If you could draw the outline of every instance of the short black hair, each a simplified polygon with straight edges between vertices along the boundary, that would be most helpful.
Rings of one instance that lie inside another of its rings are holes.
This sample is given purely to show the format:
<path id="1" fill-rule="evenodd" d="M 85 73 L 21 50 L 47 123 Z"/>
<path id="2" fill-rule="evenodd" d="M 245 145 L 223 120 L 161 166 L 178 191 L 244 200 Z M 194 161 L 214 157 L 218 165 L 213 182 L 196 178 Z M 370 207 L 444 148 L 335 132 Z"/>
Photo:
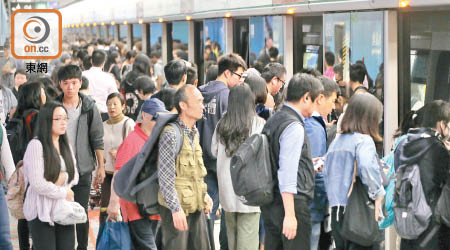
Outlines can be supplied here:
<path id="1" fill-rule="evenodd" d="M 132 50 L 131 50 L 127 52 L 126 55 L 126 59 L 129 60 L 132 58 L 137 56 L 137 55 L 136 51 Z"/>
<path id="2" fill-rule="evenodd" d="M 159 96 L 158 98 L 164 103 L 166 110 L 171 111 L 175 106 L 175 95 L 177 91 L 176 89 L 172 88 L 164 88 L 159 91 Z M 185 84 L 182 88 L 185 86 L 186 86 Z"/>
<path id="3" fill-rule="evenodd" d="M 293 76 L 289 82 L 287 89 L 286 97 L 286 101 L 295 102 L 299 101 L 305 94 L 309 93 L 313 102 L 319 94 L 323 92 L 323 87 L 319 80 L 311 75 L 303 73 L 298 73 Z"/>
<path id="4" fill-rule="evenodd" d="M 244 82 L 248 84 L 255 98 L 255 104 L 265 104 L 267 97 L 268 92 L 266 83 L 265 81 L 262 77 L 255 73 L 251 73 L 247 71 L 248 73 L 247 77 L 245 78 Z"/>
<path id="5" fill-rule="evenodd" d="M 279 51 L 276 47 L 272 46 L 271 49 L 270 47 L 268 53 L 270 58 L 277 58 L 279 53 Z"/>
<path id="6" fill-rule="evenodd" d="M 105 61 L 107 56 L 105 52 L 102 50 L 100 50 L 96 49 L 92 54 L 92 65 L 96 67 L 100 67 Z"/>
<path id="7" fill-rule="evenodd" d="M 206 75 L 205 79 L 205 83 L 216 80 L 218 75 L 218 65 L 216 64 L 212 64 L 214 65 L 210 65 L 207 69 L 208 69 Z"/>
<path id="8" fill-rule="evenodd" d="M 302 68 L 299 72 L 299 73 L 303 73 L 314 76 L 314 77 L 318 77 L 322 75 L 321 72 L 316 69 L 312 68 Z"/>
<path id="9" fill-rule="evenodd" d="M 335 57 L 333 53 L 329 51 L 328 50 L 325 54 L 325 60 L 327 64 L 327 65 L 332 66 L 334 65 L 335 61 Z"/>
<path id="10" fill-rule="evenodd" d="M 317 77 L 320 81 L 321 82 L 324 89 L 322 93 L 323 93 L 325 97 L 329 97 L 335 92 L 338 96 L 340 92 L 340 90 L 339 85 L 334 81 L 324 76 L 321 76 Z"/>
<path id="11" fill-rule="evenodd" d="M 92 58 L 91 56 L 87 55 L 86 54 L 82 60 L 82 66 L 84 70 L 89 70 L 92 66 L 91 58 Z"/>
<path id="12" fill-rule="evenodd" d="M 278 63 L 274 62 L 276 63 L 270 63 L 266 65 L 262 71 L 261 76 L 266 82 L 266 83 L 270 82 L 274 77 L 282 78 L 281 77 L 286 74 L 286 69 L 282 64 Z"/>
<path id="13" fill-rule="evenodd" d="M 188 66 L 187 69 L 187 77 L 186 84 L 190 84 L 193 85 L 196 79 L 197 80 L 198 80 L 198 76 L 197 71 L 194 67 L 190 66 Z"/>
<path id="14" fill-rule="evenodd" d="M 82 72 L 80 67 L 75 65 L 67 65 L 61 67 L 58 72 L 58 80 L 59 82 L 64 81 L 68 79 L 78 79 L 81 81 L 82 76 Z"/>
<path id="15" fill-rule="evenodd" d="M 87 77 L 83 76 L 82 77 L 81 81 L 82 83 L 82 84 L 80 88 L 80 90 L 84 90 L 88 89 L 89 85 L 89 81 Z"/>
<path id="16" fill-rule="evenodd" d="M 339 75 L 343 76 L 343 65 L 341 62 L 340 64 L 336 64 L 333 68 L 333 70 L 335 74 L 339 74 Z"/>
<path id="17" fill-rule="evenodd" d="M 182 79 L 183 77 L 187 72 L 187 68 L 186 64 L 184 60 L 176 59 L 178 60 L 173 60 L 168 63 L 164 68 L 164 71 L 167 82 L 171 85 L 178 85 Z"/>
<path id="18" fill-rule="evenodd" d="M 156 88 L 156 86 L 154 82 L 149 76 L 144 75 L 137 77 L 134 83 L 135 90 L 142 91 L 144 95 L 155 92 Z"/>
<path id="19" fill-rule="evenodd" d="M 366 75 L 367 74 L 366 69 L 361 63 L 355 63 L 350 66 L 350 80 L 353 82 L 358 82 L 363 83 Z"/>
<path id="20" fill-rule="evenodd" d="M 435 128 L 437 123 L 441 121 L 443 121 L 447 124 L 450 120 L 450 105 L 448 102 L 441 100 L 436 100 L 434 101 L 429 103 L 424 106 L 426 112 L 423 113 L 423 119 L 421 123 L 421 127 Z"/>
<path id="21" fill-rule="evenodd" d="M 17 69 L 14 74 L 14 78 L 17 74 L 25 75 L 28 80 L 29 76 L 24 69 Z"/>
<path id="22" fill-rule="evenodd" d="M 242 57 L 237 54 L 230 53 L 224 55 L 220 57 L 218 64 L 218 74 L 219 76 L 223 74 L 226 70 L 229 70 L 233 72 L 237 71 L 239 67 L 241 67 L 245 70 L 247 69 L 247 65 L 243 59 L 242 58 Z"/>

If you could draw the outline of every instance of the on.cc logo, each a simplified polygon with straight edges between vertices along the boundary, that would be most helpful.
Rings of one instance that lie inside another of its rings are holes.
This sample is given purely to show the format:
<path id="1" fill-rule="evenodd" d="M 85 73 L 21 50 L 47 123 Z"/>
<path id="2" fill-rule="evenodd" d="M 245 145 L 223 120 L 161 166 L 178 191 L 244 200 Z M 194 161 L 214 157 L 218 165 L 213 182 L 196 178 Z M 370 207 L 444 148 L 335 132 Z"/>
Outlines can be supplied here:
<path id="1" fill-rule="evenodd" d="M 23 32 L 26 40 L 31 43 L 36 44 L 44 42 L 48 37 L 50 33 L 50 27 L 48 23 L 44 18 L 38 16 L 34 16 L 29 18 L 28 18 L 24 25 L 23 26 Z"/>

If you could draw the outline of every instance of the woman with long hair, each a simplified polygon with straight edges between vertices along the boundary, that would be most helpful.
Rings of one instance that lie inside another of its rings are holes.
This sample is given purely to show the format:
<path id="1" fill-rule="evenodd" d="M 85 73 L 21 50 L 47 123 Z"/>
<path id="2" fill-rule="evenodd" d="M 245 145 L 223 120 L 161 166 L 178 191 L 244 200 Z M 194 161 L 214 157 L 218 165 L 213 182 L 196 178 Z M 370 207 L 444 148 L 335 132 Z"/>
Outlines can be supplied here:
<path id="1" fill-rule="evenodd" d="M 381 102 L 375 97 L 367 92 L 352 96 L 342 121 L 340 133 L 331 144 L 325 159 L 324 175 L 329 205 L 332 209 L 332 233 L 338 250 L 349 249 L 377 249 L 378 245 L 365 248 L 351 241 L 345 239 L 345 235 L 341 235 L 341 228 L 344 216 L 344 212 L 348 201 L 348 195 L 351 188 L 354 172 L 355 164 L 356 166 L 357 175 L 368 189 L 368 194 L 371 200 L 375 200 L 375 218 L 378 218 L 382 199 L 383 199 L 385 192 L 382 182 L 382 178 L 379 166 L 378 157 L 375 146 L 375 142 L 383 139 L 379 136 L 378 127 L 380 121 L 381 121 L 383 109 Z"/>
<path id="2" fill-rule="evenodd" d="M 28 145 L 23 159 L 24 175 L 24 179 L 26 190 L 23 211 L 31 232 L 33 243 L 33 249 L 40 250 L 45 250 L 74 249 L 75 245 L 75 225 L 70 225 L 64 226 L 53 222 L 52 214 L 53 209 L 58 201 L 65 199 L 71 201 L 75 198 L 71 187 L 78 183 L 78 172 L 76 168 L 75 159 L 66 134 L 67 124 L 67 111 L 61 103 L 49 102 L 40 110 L 38 119 L 39 129 L 36 137 L 31 140 Z"/>
<path id="3" fill-rule="evenodd" d="M 260 133 L 266 121 L 255 114 L 255 98 L 251 90 L 248 85 L 244 84 L 231 88 L 228 100 L 228 110 L 222 119 L 220 119 L 213 135 L 211 149 L 213 155 L 217 157 L 217 171 L 220 202 L 225 212 L 226 225 L 227 229 L 228 245 L 230 250 L 243 249 L 258 249 L 259 242 L 259 238 L 258 234 L 259 230 L 260 208 L 244 205 L 235 193 L 232 185 L 230 169 L 230 164 L 231 158 L 241 144 L 253 134 Z"/>
<path id="4" fill-rule="evenodd" d="M 109 119 L 103 123 L 104 133 L 104 138 L 103 136 L 106 163 L 105 164 L 105 169 L 106 175 L 103 183 L 102 184 L 101 199 L 100 222 L 104 222 L 107 215 L 106 211 L 109 204 L 111 189 L 111 182 L 113 177 L 116 158 L 117 150 L 123 141 L 134 128 L 135 122 L 130 118 L 124 115 L 125 105 L 125 101 L 123 97 L 119 92 L 109 94 L 106 102 L 108 111 Z"/>
<path id="5" fill-rule="evenodd" d="M 419 169 L 421 183 L 426 202 L 433 213 L 433 218 L 437 202 L 442 193 L 442 189 L 446 181 L 450 181 L 449 155 L 450 145 L 450 103 L 440 100 L 436 100 L 425 105 L 420 124 L 417 128 L 409 129 L 406 135 L 406 139 L 402 141 L 395 152 L 395 156 L 398 160 L 395 164 L 396 168 L 406 165 L 410 165 L 417 164 Z M 450 245 L 450 228 L 443 224 L 437 224 L 436 220 L 431 219 L 426 230 L 416 239 L 409 240 L 401 238 L 400 250 L 440 250 L 449 249 Z M 435 226 L 439 228 L 436 233 L 430 233 Z M 424 242 L 426 237 L 430 237 L 427 243 Z"/>
<path id="6" fill-rule="evenodd" d="M 44 86 L 39 82 L 30 82 L 20 86 L 19 91 L 18 105 L 17 110 L 13 119 L 18 120 L 22 120 L 25 129 L 24 138 L 17 138 L 23 140 L 25 146 L 36 134 L 38 125 L 38 113 L 41 108 L 46 102 L 46 94 L 44 90 Z M 29 234 L 29 228 L 26 219 L 18 219 L 17 230 L 18 232 L 19 246 L 21 250 L 30 249 Z M 15 164 L 22 160 L 25 152 L 13 152 L 14 160 Z M 6 128 L 11 129 L 11 126 L 17 126 L 16 122 L 11 124 Z"/>

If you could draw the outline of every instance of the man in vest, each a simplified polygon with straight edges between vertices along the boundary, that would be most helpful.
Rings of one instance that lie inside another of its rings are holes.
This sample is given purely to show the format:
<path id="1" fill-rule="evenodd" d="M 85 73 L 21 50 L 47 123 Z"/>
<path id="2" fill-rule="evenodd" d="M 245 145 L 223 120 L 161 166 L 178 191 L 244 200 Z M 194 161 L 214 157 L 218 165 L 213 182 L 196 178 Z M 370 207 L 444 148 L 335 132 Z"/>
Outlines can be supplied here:
<path id="1" fill-rule="evenodd" d="M 287 88 L 286 101 L 281 109 L 268 120 L 262 132 L 268 136 L 271 151 L 270 156 L 274 172 L 274 198 L 272 203 L 261 207 L 265 230 L 265 249 L 295 249 L 310 250 L 311 221 L 310 216 L 309 204 L 314 195 L 314 171 L 309 140 L 304 130 L 304 118 L 311 117 L 314 107 L 314 100 L 323 91 L 323 87 L 319 80 L 310 75 L 302 74 L 296 74 L 290 81 Z"/>
<path id="2" fill-rule="evenodd" d="M 206 223 L 205 213 L 210 213 L 212 208 L 212 201 L 207 192 L 207 187 L 203 179 L 206 174 L 206 169 L 203 164 L 202 153 L 197 129 L 195 125 L 196 121 L 202 118 L 204 108 L 202 95 L 194 85 L 185 85 L 177 91 L 174 98 L 175 104 L 179 117 L 176 121 L 183 131 L 183 144 L 180 152 L 176 156 L 177 133 L 171 125 L 167 125 L 161 134 L 159 142 L 158 165 L 158 174 L 160 189 L 158 196 L 158 202 L 162 205 L 160 211 L 163 249 L 189 250 L 187 249 L 206 250 L 210 249 L 210 245 Z"/>

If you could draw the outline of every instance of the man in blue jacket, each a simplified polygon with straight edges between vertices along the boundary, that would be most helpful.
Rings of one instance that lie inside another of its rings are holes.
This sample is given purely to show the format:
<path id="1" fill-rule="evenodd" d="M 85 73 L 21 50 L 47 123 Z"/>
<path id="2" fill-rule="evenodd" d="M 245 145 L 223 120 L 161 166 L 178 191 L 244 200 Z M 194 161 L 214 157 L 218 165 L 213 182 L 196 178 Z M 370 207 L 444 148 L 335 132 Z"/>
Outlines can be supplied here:
<path id="1" fill-rule="evenodd" d="M 216 159 L 211 152 L 211 141 L 213 133 L 218 122 L 227 110 L 228 102 L 229 88 L 233 87 L 239 84 L 243 73 L 246 70 L 247 66 L 244 60 L 238 54 L 226 54 L 221 57 L 218 63 L 218 76 L 215 81 L 211 81 L 199 88 L 204 98 L 203 103 L 205 107 L 203 116 L 204 117 L 197 122 L 197 126 L 200 136 L 200 144 L 203 150 L 203 156 L 204 164 L 207 170 L 207 175 L 205 178 L 205 182 L 207 186 L 209 196 L 212 198 L 214 203 L 211 218 L 214 222 L 215 215 L 219 205 L 219 196 L 216 167 Z"/>
<path id="2" fill-rule="evenodd" d="M 310 140 L 311 148 L 311 154 L 314 160 L 325 155 L 327 151 L 327 145 L 326 118 L 334 108 L 339 90 L 339 86 L 333 81 L 323 76 L 318 77 L 324 88 L 322 93 L 314 101 L 314 105 L 315 107 L 311 117 L 305 119 L 305 130 Z M 310 242 L 311 246 L 311 250 L 317 250 L 321 231 L 321 224 L 327 211 L 327 203 L 325 187 L 322 173 L 320 168 L 315 168 L 315 183 L 314 198 L 310 204 L 311 224 L 312 229 Z"/>

